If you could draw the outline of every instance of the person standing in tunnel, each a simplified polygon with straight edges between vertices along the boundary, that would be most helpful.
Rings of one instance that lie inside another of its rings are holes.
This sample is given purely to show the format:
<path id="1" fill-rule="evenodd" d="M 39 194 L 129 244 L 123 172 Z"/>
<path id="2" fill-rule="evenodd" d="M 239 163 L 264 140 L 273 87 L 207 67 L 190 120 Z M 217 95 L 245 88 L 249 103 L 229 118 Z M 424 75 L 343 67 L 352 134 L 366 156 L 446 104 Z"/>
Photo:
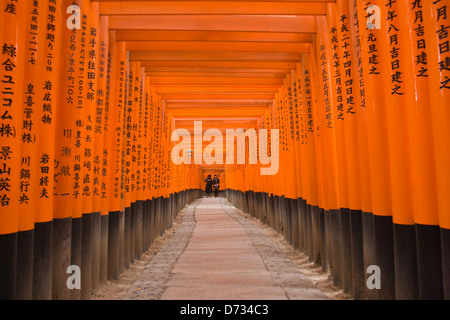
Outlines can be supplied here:
<path id="1" fill-rule="evenodd" d="M 220 181 L 218 177 L 216 176 L 218 175 L 214 175 L 213 181 L 213 185 L 215 197 L 219 196 L 218 195 L 219 190 L 220 186 Z"/>
<path id="2" fill-rule="evenodd" d="M 207 197 L 209 197 L 213 190 L 212 191 L 213 181 L 211 178 L 211 175 L 208 175 L 207 179 L 204 181 L 206 182 L 205 191 L 207 195 Z"/>

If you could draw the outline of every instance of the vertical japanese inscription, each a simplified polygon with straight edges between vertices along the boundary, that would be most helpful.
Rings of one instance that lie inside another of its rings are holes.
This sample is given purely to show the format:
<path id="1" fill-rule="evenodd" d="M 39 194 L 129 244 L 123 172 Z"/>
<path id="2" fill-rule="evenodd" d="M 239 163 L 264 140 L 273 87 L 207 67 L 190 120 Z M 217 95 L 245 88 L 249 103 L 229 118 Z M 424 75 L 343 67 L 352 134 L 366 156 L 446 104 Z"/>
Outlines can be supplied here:
<path id="1" fill-rule="evenodd" d="M 19 127 L 22 115 L 21 116 L 22 107 L 17 96 L 18 92 L 23 93 L 19 80 L 19 56 L 17 42 L 17 36 L 14 31 L 3 37 L 1 48 L 0 98 L 1 102 L 0 135 L 0 206 L 3 212 L 8 213 L 13 212 L 18 204 L 16 200 L 18 192 L 16 180 L 20 169 L 17 164 L 20 160 L 19 138 L 21 128 Z M 2 18 L 5 19 L 3 23 L 11 23 L 10 27 L 14 30 L 18 27 L 18 14 L 15 1 L 2 2 Z M 0 228 L 1 234 L 12 232 L 11 226 L 4 225 Z M 5 216 L 5 219 L 10 218 Z"/>
<path id="2" fill-rule="evenodd" d="M 386 3 L 387 11 L 387 15 L 388 33 L 390 49 L 391 61 L 391 95 L 405 95 L 402 87 L 403 79 L 403 73 L 401 70 L 400 49 L 399 42 L 399 27 L 397 27 L 398 16 L 396 6 L 397 0 L 388 0 Z"/>
<path id="3" fill-rule="evenodd" d="M 437 29 L 436 32 L 438 39 L 438 50 L 440 57 L 439 63 L 440 81 L 440 90 L 450 89 L 450 58 L 449 54 L 450 50 L 449 39 L 449 34 L 448 7 L 446 4 L 448 1 L 437 0 L 432 2 L 435 6 L 435 13 Z"/>

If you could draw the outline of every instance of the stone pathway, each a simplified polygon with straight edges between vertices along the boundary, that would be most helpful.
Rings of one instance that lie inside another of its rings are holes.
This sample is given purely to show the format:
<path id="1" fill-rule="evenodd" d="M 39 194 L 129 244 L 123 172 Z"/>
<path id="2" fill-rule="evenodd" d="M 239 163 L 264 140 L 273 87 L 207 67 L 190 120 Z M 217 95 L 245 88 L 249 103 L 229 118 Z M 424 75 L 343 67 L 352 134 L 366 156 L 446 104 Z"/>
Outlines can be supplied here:
<path id="1" fill-rule="evenodd" d="M 172 277 L 171 273 L 177 261 L 182 254 L 189 242 L 191 238 L 196 224 L 194 216 L 194 212 L 200 201 L 200 198 L 183 210 L 183 219 L 181 224 L 173 236 L 158 252 L 144 268 L 137 279 L 122 298 L 128 300 L 158 300 L 164 292 L 167 281 Z"/>
<path id="2" fill-rule="evenodd" d="M 100 293 L 93 296 L 93 299 L 184 300 L 293 300 L 330 299 L 322 291 L 318 290 L 310 279 L 298 270 L 291 260 L 255 221 L 241 214 L 223 198 L 203 198 L 197 200 L 183 210 L 182 219 L 175 232 L 150 260 L 145 262 L 129 286 L 113 297 Z"/>

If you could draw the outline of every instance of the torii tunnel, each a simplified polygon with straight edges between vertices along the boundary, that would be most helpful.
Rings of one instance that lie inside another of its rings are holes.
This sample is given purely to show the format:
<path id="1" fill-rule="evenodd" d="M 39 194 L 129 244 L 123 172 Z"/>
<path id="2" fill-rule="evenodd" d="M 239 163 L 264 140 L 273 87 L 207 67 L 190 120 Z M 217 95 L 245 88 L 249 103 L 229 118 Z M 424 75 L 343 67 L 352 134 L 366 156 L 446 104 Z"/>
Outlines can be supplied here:
<path id="1" fill-rule="evenodd" d="M 93 290 L 105 281 L 117 279 L 166 230 L 170 228 L 179 211 L 194 200 L 204 196 L 206 175 L 219 174 L 221 195 L 234 205 L 278 231 L 294 249 L 304 252 L 332 278 L 334 284 L 356 299 L 450 299 L 450 71 L 449 0 L 305 0 L 301 1 L 269 0 L 124 1 L 108 0 L 0 0 L 0 299 L 89 299 Z M 82 290 L 69 290 L 66 284 L 70 266 L 80 266 Z M 381 288 L 368 288 L 374 271 L 381 274 Z M 245 145 L 238 147 L 242 132 Z"/>

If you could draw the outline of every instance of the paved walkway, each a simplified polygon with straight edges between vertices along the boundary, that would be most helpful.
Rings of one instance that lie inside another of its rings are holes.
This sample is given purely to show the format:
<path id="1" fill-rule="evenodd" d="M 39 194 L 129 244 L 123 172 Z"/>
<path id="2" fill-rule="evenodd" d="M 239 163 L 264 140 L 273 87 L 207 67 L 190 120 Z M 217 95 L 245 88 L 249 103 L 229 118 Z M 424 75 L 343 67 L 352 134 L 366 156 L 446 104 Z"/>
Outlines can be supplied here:
<path id="1" fill-rule="evenodd" d="M 315 288 L 312 282 L 294 266 L 292 262 L 269 237 L 253 219 L 249 219 L 242 215 L 223 198 L 203 198 L 197 200 L 188 207 L 183 210 L 183 220 L 172 237 L 145 266 L 131 286 L 117 298 L 124 299 L 199 300 L 295 300 L 328 299 L 323 292 Z"/>
<path id="2" fill-rule="evenodd" d="M 289 260 L 280 252 L 272 252 L 277 249 L 268 245 L 269 239 L 258 239 L 264 243 L 266 251 L 263 257 L 258 247 L 257 238 L 266 238 L 262 234 L 249 236 L 250 225 L 242 225 L 241 219 L 248 220 L 238 215 L 223 199 L 204 198 L 195 208 L 195 215 L 196 225 L 189 243 L 185 250 L 173 268 L 171 278 L 166 284 L 166 290 L 160 299 L 197 299 L 224 300 L 237 299 L 241 300 L 252 299 L 260 300 L 301 299 L 326 299 L 325 295 L 313 288 L 313 284 L 304 276 L 296 271 L 294 266 L 289 264 Z"/>

